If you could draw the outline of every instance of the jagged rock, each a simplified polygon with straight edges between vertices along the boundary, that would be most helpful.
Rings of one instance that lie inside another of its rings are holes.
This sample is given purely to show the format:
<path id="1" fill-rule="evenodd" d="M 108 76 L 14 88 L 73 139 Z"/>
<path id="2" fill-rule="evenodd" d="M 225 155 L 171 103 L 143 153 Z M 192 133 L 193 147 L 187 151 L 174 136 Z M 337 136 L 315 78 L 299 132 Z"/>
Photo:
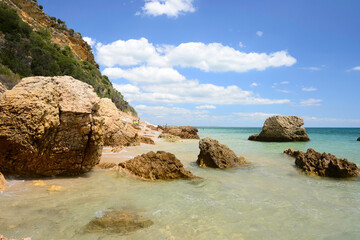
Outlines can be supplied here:
<path id="1" fill-rule="evenodd" d="M 156 126 L 150 125 L 145 126 L 153 131 L 157 131 L 158 129 Z"/>
<path id="2" fill-rule="evenodd" d="M 305 130 L 302 126 L 304 123 L 302 118 L 295 116 L 274 116 L 267 118 L 262 129 L 262 131 L 258 134 L 253 135 L 249 137 L 249 140 L 271 142 L 280 142 L 303 141 L 308 141 L 310 140 Z"/>
<path id="3" fill-rule="evenodd" d="M 306 153 L 300 151 L 296 151 L 289 149 L 283 152 L 289 155 L 295 157 L 295 162 L 296 166 L 305 172 L 309 174 L 313 174 L 324 177 L 345 178 L 350 177 L 354 177 L 359 176 L 359 169 L 355 163 L 350 162 L 346 159 L 340 159 L 335 156 L 331 154 L 323 153 L 322 154 L 310 148 Z"/>
<path id="4" fill-rule="evenodd" d="M 360 137 L 356 140 L 359 141 L 360 141 Z"/>
<path id="5" fill-rule="evenodd" d="M 0 171 L 0 191 L 5 191 L 7 188 L 7 183 L 2 173 Z M 1 237 L 0 239 L 1 240 Z"/>
<path id="6" fill-rule="evenodd" d="M 33 77 L 25 78 L 11 90 L 5 92 L 0 99 L 0 171 L 7 175 L 28 176 L 76 175 L 88 172 L 100 160 L 104 132 L 103 127 L 103 120 L 98 113 L 100 99 L 99 99 L 91 86 L 71 77 Z"/>
<path id="7" fill-rule="evenodd" d="M 88 223 L 85 227 L 85 232 L 104 232 L 122 234 L 126 234 L 140 229 L 149 227 L 153 225 L 153 221 L 143 218 L 143 217 L 128 211 L 110 211 L 112 212 L 107 212 L 102 216 L 94 219 Z"/>
<path id="8" fill-rule="evenodd" d="M 117 166 L 117 164 L 112 162 L 103 162 L 98 164 L 94 167 L 96 168 L 101 169 L 110 169 L 116 166 Z"/>
<path id="9" fill-rule="evenodd" d="M 154 152 L 150 151 L 150 152 L 141 155 L 127 161 L 119 164 L 120 171 L 139 177 L 145 180 L 162 180 L 183 179 L 196 178 L 191 172 L 184 169 L 183 165 L 180 160 L 176 158 L 174 154 L 162 151 Z"/>
<path id="10" fill-rule="evenodd" d="M 188 126 L 184 126 L 180 127 L 173 127 L 165 128 L 163 132 L 163 133 L 167 133 L 176 136 L 178 136 L 183 139 L 200 139 L 200 138 L 197 133 L 198 131 L 198 129 L 194 127 Z"/>
<path id="11" fill-rule="evenodd" d="M 114 147 L 119 146 L 129 146 L 134 142 L 134 138 L 137 136 L 138 130 L 134 129 L 131 124 L 127 123 L 123 123 L 121 113 L 110 99 L 105 98 L 100 100 L 100 105 L 99 112 L 100 116 L 104 118 L 104 127 L 105 131 L 104 140 L 104 146 L 110 146 Z"/>
<path id="12" fill-rule="evenodd" d="M 202 167 L 221 168 L 227 168 L 234 167 L 237 165 L 241 165 L 246 163 L 244 157 L 237 157 L 235 153 L 225 145 L 219 143 L 217 140 L 206 137 L 208 138 L 201 139 L 199 143 L 200 152 L 197 160 L 197 164 Z"/>
<path id="13" fill-rule="evenodd" d="M 149 137 L 143 136 L 139 136 L 141 144 L 142 143 L 154 145 L 156 143 Z"/>
<path id="14" fill-rule="evenodd" d="M 157 131 L 163 131 L 164 129 L 164 127 L 160 125 L 157 126 Z"/>
<path id="15" fill-rule="evenodd" d="M 19 239 L 7 238 L 0 234 L 0 240 L 31 240 L 31 238 L 30 237 L 24 238 Z"/>
<path id="16" fill-rule="evenodd" d="M 6 90 L 7 92 L 7 89 L 0 81 L 0 97 Z"/>
<path id="17" fill-rule="evenodd" d="M 181 140 L 181 138 L 177 136 L 176 136 L 169 134 L 164 133 L 160 134 L 158 138 L 160 138 L 164 139 L 169 142 L 176 142 Z"/>

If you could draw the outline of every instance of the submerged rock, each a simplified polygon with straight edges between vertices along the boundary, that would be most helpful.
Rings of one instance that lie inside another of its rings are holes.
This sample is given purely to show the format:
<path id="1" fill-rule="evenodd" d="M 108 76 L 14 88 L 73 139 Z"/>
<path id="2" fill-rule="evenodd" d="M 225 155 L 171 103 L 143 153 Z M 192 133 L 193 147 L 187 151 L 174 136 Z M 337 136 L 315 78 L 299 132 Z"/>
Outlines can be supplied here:
<path id="1" fill-rule="evenodd" d="M 164 139 L 169 142 L 176 142 L 181 140 L 182 139 L 178 136 L 176 136 L 169 134 L 164 133 L 160 134 L 158 138 L 160 138 Z"/>
<path id="2" fill-rule="evenodd" d="M 198 129 L 194 127 L 188 126 L 185 126 L 181 127 L 173 127 L 165 128 L 163 131 L 163 133 L 167 133 L 176 136 L 178 136 L 183 139 L 200 139 L 200 138 L 197 133 L 198 131 Z"/>
<path id="3" fill-rule="evenodd" d="M 313 149 L 308 149 L 306 153 L 300 151 L 296 151 L 289 149 L 283 152 L 297 159 L 295 161 L 296 166 L 305 172 L 309 174 L 313 174 L 324 177 L 344 178 L 353 177 L 359 176 L 360 171 L 356 164 L 348 161 L 347 159 L 340 159 L 335 156 L 331 154 L 323 153 L 322 154 L 318 152 Z"/>
<path id="4" fill-rule="evenodd" d="M 127 211 L 112 211 L 110 212 L 106 212 L 103 217 L 96 218 L 89 222 L 85 227 L 85 232 L 106 232 L 111 233 L 126 234 L 138 230 L 149 227 L 153 225 L 153 221 L 143 218 L 143 217 Z"/>
<path id="5" fill-rule="evenodd" d="M 68 76 L 61 77 L 33 77 L 25 78 L 11 90 L 5 92 L 0 99 L 0 171 L 7 175 L 28 176 L 76 175 L 88 172 L 100 160 L 103 138 L 103 121 L 98 112 L 100 100 L 91 86 Z"/>
<path id="6" fill-rule="evenodd" d="M 202 167 L 221 168 L 228 168 L 233 167 L 237 165 L 246 164 L 244 157 L 239 157 L 230 149 L 226 145 L 220 144 L 217 140 L 206 137 L 208 138 L 201 139 L 199 143 L 200 153 L 197 160 L 197 164 Z"/>
<path id="7" fill-rule="evenodd" d="M 0 191 L 5 191 L 7 188 L 7 183 L 2 173 L 0 171 Z M 1 237 L 0 239 L 1 240 Z"/>
<path id="8" fill-rule="evenodd" d="M 154 152 L 150 151 L 150 152 L 141 155 L 127 161 L 119 164 L 120 169 L 119 170 L 141 178 L 145 180 L 162 180 L 183 179 L 196 178 L 191 172 L 186 170 L 180 160 L 176 158 L 174 154 L 162 151 Z"/>
<path id="9" fill-rule="evenodd" d="M 310 140 L 306 132 L 304 127 L 301 126 L 305 124 L 302 118 L 295 116 L 273 116 L 268 118 L 267 118 L 265 122 L 261 132 L 258 134 L 253 135 L 249 137 L 249 140 L 271 142 L 281 142 L 302 141 L 308 141 Z"/>

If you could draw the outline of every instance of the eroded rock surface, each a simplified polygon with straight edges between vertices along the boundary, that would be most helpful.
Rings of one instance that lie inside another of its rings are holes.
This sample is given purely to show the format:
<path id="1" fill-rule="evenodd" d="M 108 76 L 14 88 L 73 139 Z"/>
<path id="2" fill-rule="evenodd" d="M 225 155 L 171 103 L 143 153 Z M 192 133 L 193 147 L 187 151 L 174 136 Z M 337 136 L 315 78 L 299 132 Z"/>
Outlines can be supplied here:
<path id="1" fill-rule="evenodd" d="M 170 134 L 176 136 L 178 136 L 183 139 L 200 139 L 200 138 L 197 133 L 198 131 L 198 129 L 194 127 L 188 126 L 184 126 L 180 127 L 173 127 L 165 128 L 163 132 L 164 133 Z"/>
<path id="2" fill-rule="evenodd" d="M 324 177 L 345 178 L 350 177 L 354 177 L 359 176 L 359 169 L 355 163 L 350 162 L 346 159 L 340 159 L 335 156 L 331 154 L 323 153 L 322 154 L 318 152 L 313 149 L 308 149 L 306 153 L 300 151 L 296 151 L 289 149 L 283 152 L 295 158 L 295 162 L 296 166 L 305 172 L 309 174 L 313 174 Z"/>
<path id="3" fill-rule="evenodd" d="M 117 166 L 117 164 L 112 162 L 103 162 L 98 164 L 94 167 L 96 168 L 101 169 L 110 169 Z"/>
<path id="4" fill-rule="evenodd" d="M 141 155 L 127 161 L 119 164 L 120 171 L 139 177 L 145 180 L 162 180 L 183 179 L 187 179 L 196 177 L 190 172 L 186 170 L 183 166 L 179 159 L 177 159 L 175 155 L 167 152 L 161 151 L 155 152 L 151 151 Z"/>
<path id="5" fill-rule="evenodd" d="M 7 89 L 0 81 L 0 97 L 6 90 L 7 92 Z"/>
<path id="6" fill-rule="evenodd" d="M 182 139 L 178 136 L 176 136 L 169 134 L 164 133 L 160 134 L 158 138 L 160 138 L 164 139 L 169 142 L 176 142 L 181 140 Z"/>
<path id="7" fill-rule="evenodd" d="M 0 99 L 0 171 L 7 175 L 28 176 L 76 175 L 89 171 L 100 159 L 104 132 L 103 127 L 103 121 L 98 112 L 100 100 L 91 86 L 71 77 L 33 77 L 25 78 L 11 90 L 5 92 Z"/>
<path id="8" fill-rule="evenodd" d="M 5 191 L 7 188 L 7 183 L 2 173 L 0 171 L 0 191 Z M 0 239 L 1 240 L 1 237 Z"/>
<path id="9" fill-rule="evenodd" d="M 301 126 L 305 124 L 302 118 L 295 116 L 273 116 L 268 118 L 267 118 L 265 122 L 261 132 L 258 134 L 253 135 L 249 137 L 249 140 L 271 142 L 281 142 L 302 141 L 308 141 L 310 140 L 306 132 L 304 127 Z"/>
<path id="10" fill-rule="evenodd" d="M 199 143 L 200 152 L 197 160 L 197 164 L 202 167 L 221 168 L 227 168 L 234 167 L 237 165 L 246 164 L 244 157 L 239 157 L 230 149 L 226 145 L 220 144 L 217 140 L 206 137 L 208 138 L 201 139 Z"/>
<path id="11" fill-rule="evenodd" d="M 106 212 L 103 217 L 96 218 L 89 222 L 85 227 L 85 232 L 104 232 L 122 234 L 126 234 L 141 229 L 149 227 L 153 225 L 153 221 L 143 218 L 143 217 L 128 211 L 112 211 L 110 212 Z"/>

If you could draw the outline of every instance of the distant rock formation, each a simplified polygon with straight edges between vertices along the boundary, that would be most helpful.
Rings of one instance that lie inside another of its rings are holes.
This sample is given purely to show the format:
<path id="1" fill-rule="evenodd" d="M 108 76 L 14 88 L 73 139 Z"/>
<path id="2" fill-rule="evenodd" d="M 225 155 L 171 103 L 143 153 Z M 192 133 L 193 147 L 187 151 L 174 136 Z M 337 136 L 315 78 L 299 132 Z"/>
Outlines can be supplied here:
<path id="1" fill-rule="evenodd" d="M 7 92 L 7 89 L 0 81 L 0 97 L 6 90 Z"/>
<path id="2" fill-rule="evenodd" d="M 176 136 L 178 136 L 183 139 L 200 139 L 200 138 L 197 133 L 198 131 L 198 129 L 194 127 L 188 126 L 182 126 L 178 127 L 169 127 L 164 129 L 163 132 L 163 133 L 167 133 Z"/>
<path id="3" fill-rule="evenodd" d="M 308 141 L 310 140 L 306 132 L 304 127 L 301 127 L 304 123 L 303 119 L 299 117 L 295 116 L 274 116 L 267 118 L 265 122 L 261 132 L 258 134 L 253 135 L 249 137 L 249 140 L 269 142 L 282 142 L 303 141 Z"/>
<path id="4" fill-rule="evenodd" d="M 0 171 L 0 191 L 5 191 L 7 188 L 7 183 L 2 173 Z M 0 239 L 1 240 L 1 237 Z"/>
<path id="5" fill-rule="evenodd" d="M 103 232 L 119 234 L 125 234 L 149 227 L 153 225 L 153 221 L 143 218 L 143 217 L 128 211 L 112 211 L 108 212 L 105 212 L 103 216 L 94 219 L 88 223 L 85 227 L 85 232 L 99 232 L 103 233 Z"/>
<path id="6" fill-rule="evenodd" d="M 234 167 L 237 165 L 245 164 L 245 158 L 241 157 L 237 157 L 235 153 L 224 144 L 220 144 L 217 140 L 206 137 L 208 138 L 201 139 L 199 143 L 200 153 L 197 160 L 197 164 L 202 167 L 221 168 L 227 168 Z"/>
<path id="7" fill-rule="evenodd" d="M 89 171 L 100 159 L 102 148 L 104 131 L 103 126 L 103 120 L 98 113 L 100 100 L 91 86 L 73 78 L 64 76 L 65 77 L 33 77 L 25 78 L 11 90 L 5 92 L 0 99 L 0 171 L 7 175 L 28 176 L 78 175 Z"/>
<path id="8" fill-rule="evenodd" d="M 146 154 L 143 154 L 127 161 L 119 164 L 119 170 L 126 173 L 139 177 L 145 180 L 164 180 L 181 179 L 185 179 L 196 178 L 191 172 L 186 170 L 180 160 L 176 158 L 174 154 L 162 151 L 154 152 L 151 151 Z"/>
<path id="9" fill-rule="evenodd" d="M 170 134 L 164 133 L 161 134 L 157 137 L 160 138 L 161 138 L 169 142 L 176 142 L 181 140 L 182 139 L 178 136 L 175 136 Z"/>
<path id="10" fill-rule="evenodd" d="M 305 172 L 309 174 L 313 174 L 324 177 L 343 178 L 354 177 L 359 176 L 359 168 L 354 163 L 350 162 L 346 159 L 340 159 L 335 156 L 331 154 L 323 153 L 322 154 L 318 152 L 313 149 L 308 149 L 306 153 L 300 151 L 296 151 L 289 149 L 283 152 L 289 155 L 295 157 L 295 162 L 296 166 Z"/>

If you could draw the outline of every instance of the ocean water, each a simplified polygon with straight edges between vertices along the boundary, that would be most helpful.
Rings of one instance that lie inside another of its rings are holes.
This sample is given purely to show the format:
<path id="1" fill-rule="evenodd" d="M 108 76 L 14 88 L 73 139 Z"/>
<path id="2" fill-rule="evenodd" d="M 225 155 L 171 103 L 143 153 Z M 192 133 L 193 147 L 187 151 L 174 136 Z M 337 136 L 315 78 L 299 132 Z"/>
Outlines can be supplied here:
<path id="1" fill-rule="evenodd" d="M 46 186 L 42 187 L 34 186 L 31 180 L 9 180 L 10 189 L 0 194 L 0 233 L 9 237 L 30 237 L 34 240 L 43 239 L 175 239 L 298 239 L 360 239 L 360 179 L 340 180 L 307 176 L 297 170 L 294 165 L 294 159 L 283 154 L 283 151 L 289 148 L 304 150 L 311 147 L 318 151 L 330 152 L 339 157 L 344 157 L 360 165 L 360 142 L 355 141 L 360 135 L 360 129 L 311 128 L 306 129 L 312 141 L 305 143 L 265 143 L 248 141 L 247 136 L 259 132 L 261 128 L 199 128 L 200 137 L 212 137 L 227 145 L 239 155 L 245 156 L 249 164 L 241 168 L 225 170 L 200 168 L 195 163 L 199 152 L 197 140 L 185 140 L 179 143 L 168 143 L 158 140 L 156 145 L 146 145 L 139 147 L 130 148 L 121 154 L 104 154 L 114 161 L 150 151 L 163 150 L 174 153 L 182 162 L 186 168 L 203 180 L 187 180 L 151 182 L 142 181 L 120 175 L 114 172 L 96 169 L 83 176 L 75 178 L 55 178 L 43 180 L 48 185 L 57 185 L 62 187 L 64 191 L 54 192 L 48 191 Z M 150 227 L 125 235 L 102 233 L 90 234 L 83 231 L 84 226 L 95 217 L 108 209 L 129 210 L 152 220 L 155 224 Z"/>

